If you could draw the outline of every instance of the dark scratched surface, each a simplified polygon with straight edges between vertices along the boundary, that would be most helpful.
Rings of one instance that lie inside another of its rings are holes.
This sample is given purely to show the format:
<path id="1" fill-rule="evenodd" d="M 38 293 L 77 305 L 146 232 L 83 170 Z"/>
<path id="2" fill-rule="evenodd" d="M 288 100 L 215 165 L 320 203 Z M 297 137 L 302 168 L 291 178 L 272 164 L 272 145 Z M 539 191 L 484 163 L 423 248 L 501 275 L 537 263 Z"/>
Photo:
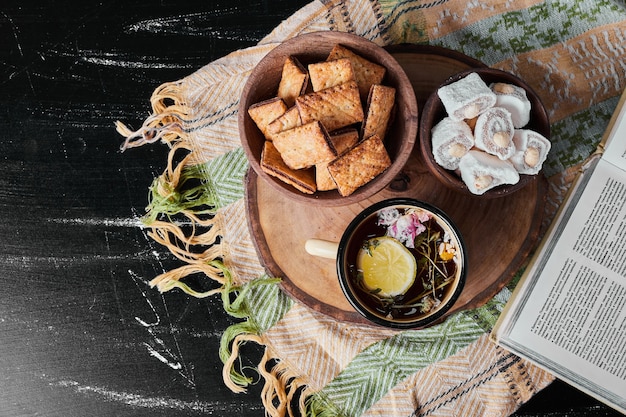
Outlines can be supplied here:
<path id="1" fill-rule="evenodd" d="M 233 394 L 223 385 L 218 350 L 221 333 L 232 321 L 223 311 L 218 296 L 196 301 L 175 290 L 163 296 L 147 287 L 147 282 L 159 273 L 180 265 L 168 252 L 150 240 L 139 219 L 147 203 L 147 186 L 165 167 L 167 147 L 156 144 L 120 153 L 121 137 L 114 131 L 114 121 L 121 119 L 136 129 L 148 114 L 150 93 L 161 83 L 180 79 L 203 65 L 234 50 L 253 45 L 283 20 L 307 2 L 240 0 L 218 1 L 5 1 L 0 2 L 0 276 L 0 416 L 264 416 L 257 384 L 246 394 Z M 516 416 L 605 416 L 616 415 L 603 405 L 557 381 L 519 410 Z M 243 353 L 250 366 L 258 359 L 259 349 L 248 345 Z"/>

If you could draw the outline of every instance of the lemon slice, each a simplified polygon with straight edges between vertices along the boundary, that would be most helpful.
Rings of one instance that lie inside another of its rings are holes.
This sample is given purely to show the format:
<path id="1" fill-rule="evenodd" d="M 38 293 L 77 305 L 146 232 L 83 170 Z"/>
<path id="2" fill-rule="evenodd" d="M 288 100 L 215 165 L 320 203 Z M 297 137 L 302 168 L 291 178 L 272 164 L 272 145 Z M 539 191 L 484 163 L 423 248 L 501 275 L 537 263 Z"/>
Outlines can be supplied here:
<path id="1" fill-rule="evenodd" d="M 357 267 L 363 274 L 363 283 L 370 291 L 379 290 L 378 295 L 393 297 L 405 293 L 414 282 L 417 269 L 416 260 L 409 250 L 399 241 L 390 237 L 379 237 L 368 240 L 364 248 L 360 249 L 357 258 Z"/>

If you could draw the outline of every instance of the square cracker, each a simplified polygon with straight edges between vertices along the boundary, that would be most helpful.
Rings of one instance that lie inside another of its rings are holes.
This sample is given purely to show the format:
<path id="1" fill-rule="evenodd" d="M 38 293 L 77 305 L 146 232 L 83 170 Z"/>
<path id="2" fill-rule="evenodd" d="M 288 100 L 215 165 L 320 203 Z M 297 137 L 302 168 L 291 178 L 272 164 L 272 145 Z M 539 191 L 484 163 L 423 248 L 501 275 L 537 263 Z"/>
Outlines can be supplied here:
<path id="1" fill-rule="evenodd" d="M 296 104 L 298 108 L 303 124 L 316 120 L 320 121 L 328 131 L 331 131 L 348 126 L 355 123 L 363 121 L 364 115 L 358 88 L 355 81 L 349 81 L 349 82 L 319 91 L 300 96 L 296 100 Z"/>
<path id="2" fill-rule="evenodd" d="M 386 72 L 385 67 L 377 64 L 355 53 L 351 50 L 344 46 L 338 44 L 333 47 L 326 60 L 334 60 L 344 58 L 350 59 L 357 84 L 358 84 L 361 97 L 364 101 L 367 98 L 371 85 L 376 84 L 381 84 Z"/>
<path id="3" fill-rule="evenodd" d="M 318 91 L 351 81 L 355 79 L 350 60 L 346 58 L 334 60 L 318 62 L 308 65 L 308 68 L 311 84 L 313 91 Z"/>
<path id="4" fill-rule="evenodd" d="M 332 134 L 330 138 L 339 156 L 357 143 L 359 139 L 359 132 L 355 129 L 345 129 Z M 316 164 L 316 170 L 315 168 L 317 189 L 321 191 L 326 191 L 338 188 L 327 169 L 329 161 L 327 161 Z"/>
<path id="5" fill-rule="evenodd" d="M 289 107 L 293 106 L 296 97 L 305 93 L 309 79 L 309 74 L 297 58 L 290 56 L 285 59 L 278 88 L 277 96 L 285 101 L 286 105 Z"/>
<path id="6" fill-rule="evenodd" d="M 279 98 L 274 98 L 254 104 L 248 108 L 248 114 L 255 123 L 266 139 L 270 139 L 272 137 L 268 132 L 268 125 L 277 118 L 282 115 L 287 111 L 287 107 L 283 100 Z"/>
<path id="7" fill-rule="evenodd" d="M 348 196 L 362 186 L 366 184 L 387 169 L 390 165 L 391 161 L 382 141 L 376 134 L 368 138 L 363 140 L 355 146 L 328 164 L 328 170 L 331 176 L 337 185 L 339 193 L 343 196 Z"/>
<path id="8" fill-rule="evenodd" d="M 280 153 L 282 158 L 286 165 L 293 169 L 299 169 L 311 167 L 321 162 L 334 158 L 337 154 L 325 128 L 319 121 L 314 121 L 285 131 L 280 132 L 273 136 L 273 144 Z"/>
<path id="9" fill-rule="evenodd" d="M 284 114 L 280 116 L 270 123 L 267 127 L 267 132 L 270 137 L 275 134 L 280 132 L 294 128 L 302 124 L 299 112 L 296 106 L 291 106 Z"/>
<path id="10" fill-rule="evenodd" d="M 283 161 L 278 151 L 271 141 L 266 141 L 261 156 L 261 167 L 264 172 L 281 180 L 284 182 L 293 186 L 300 191 L 309 194 L 313 194 L 316 190 L 315 174 L 313 169 L 299 170 L 292 170 Z"/>
<path id="11" fill-rule="evenodd" d="M 389 126 L 389 122 L 391 118 L 395 100 L 395 88 L 376 84 L 371 87 L 368 98 L 367 109 L 362 129 L 362 137 L 365 138 L 376 134 L 384 141 L 385 135 Z"/>

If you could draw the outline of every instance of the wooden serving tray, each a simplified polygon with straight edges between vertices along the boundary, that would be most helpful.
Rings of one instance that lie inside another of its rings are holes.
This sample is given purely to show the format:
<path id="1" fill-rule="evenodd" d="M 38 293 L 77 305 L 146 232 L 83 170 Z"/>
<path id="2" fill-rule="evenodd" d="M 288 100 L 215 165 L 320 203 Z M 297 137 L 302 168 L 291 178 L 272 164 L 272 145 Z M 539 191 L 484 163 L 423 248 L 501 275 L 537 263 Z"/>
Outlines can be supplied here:
<path id="1" fill-rule="evenodd" d="M 306 240 L 314 238 L 339 242 L 346 226 L 363 209 L 380 200 L 396 197 L 410 197 L 430 203 L 445 211 L 459 228 L 467 247 L 469 268 L 465 287 L 462 294 L 448 314 L 482 305 L 504 287 L 522 266 L 538 241 L 546 201 L 547 183 L 543 177 L 538 177 L 523 189 L 509 196 L 493 199 L 483 199 L 458 193 L 442 186 L 428 171 L 419 154 L 417 143 L 413 152 L 402 172 L 390 186 L 372 197 L 359 203 L 337 207 L 321 207 L 300 203 L 279 194 L 252 170 L 248 171 L 245 185 L 249 227 L 261 262 L 270 275 L 282 278 L 282 287 L 292 298 L 313 309 L 342 321 L 364 324 L 372 324 L 352 308 L 342 293 L 338 280 L 334 261 L 309 255 L 304 249 Z M 413 84 L 420 109 L 427 98 L 448 76 L 465 69 L 485 65 L 463 55 L 441 48 L 415 45 L 409 46 L 402 45 L 388 48 L 406 71 Z"/>

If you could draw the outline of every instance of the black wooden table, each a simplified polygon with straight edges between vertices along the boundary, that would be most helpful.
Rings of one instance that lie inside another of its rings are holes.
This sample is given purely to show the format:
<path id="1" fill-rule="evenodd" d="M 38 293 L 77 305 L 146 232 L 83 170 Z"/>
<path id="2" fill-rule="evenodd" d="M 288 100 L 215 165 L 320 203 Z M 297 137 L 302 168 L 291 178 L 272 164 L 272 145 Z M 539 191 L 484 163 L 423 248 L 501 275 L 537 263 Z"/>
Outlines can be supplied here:
<path id="1" fill-rule="evenodd" d="M 180 79 L 203 65 L 237 49 L 253 45 L 284 19 L 302 7 L 307 1 L 271 0 L 175 1 L 17 1 L 3 0 L 0 6 L 0 364 L 0 416 L 181 416 L 204 415 L 227 416 L 264 416 L 257 385 L 247 394 L 233 394 L 223 385 L 218 350 L 221 333 L 232 321 L 223 311 L 218 296 L 196 301 L 175 290 L 164 296 L 146 286 L 147 280 L 179 264 L 169 253 L 148 239 L 139 219 L 145 209 L 148 185 L 165 167 L 167 148 L 157 144 L 122 153 L 118 151 L 122 138 L 114 131 L 114 121 L 120 119 L 137 128 L 148 114 L 148 100 L 154 88 L 164 82 Z M 523 407 L 515 416 L 608 416 L 617 414 L 562 383 L 556 382 Z M 243 355 L 252 363 L 257 360 L 261 350 L 247 344 Z"/>

